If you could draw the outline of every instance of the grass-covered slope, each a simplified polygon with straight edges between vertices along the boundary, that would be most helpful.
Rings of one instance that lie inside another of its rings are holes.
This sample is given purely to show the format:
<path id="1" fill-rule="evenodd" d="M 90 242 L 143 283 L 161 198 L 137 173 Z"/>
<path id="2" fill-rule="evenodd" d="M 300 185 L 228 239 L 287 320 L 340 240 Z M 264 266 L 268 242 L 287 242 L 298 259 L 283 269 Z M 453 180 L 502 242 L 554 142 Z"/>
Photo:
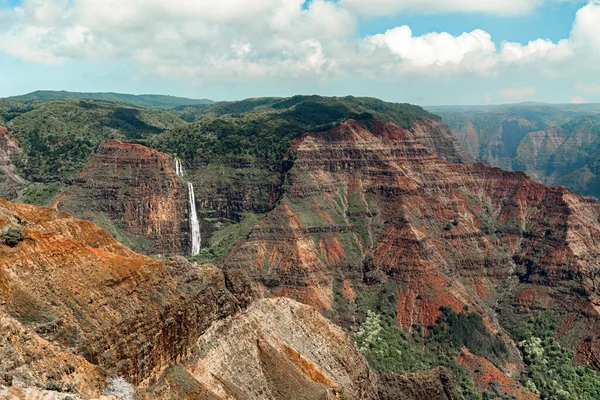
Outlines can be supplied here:
<path id="1" fill-rule="evenodd" d="M 160 134 L 170 127 L 183 124 L 180 119 L 166 112 L 95 101 L 55 100 L 38 104 L 30 111 L 19 115 L 7 122 L 7 127 L 15 133 L 22 152 L 19 166 L 23 176 L 34 182 L 67 182 L 73 179 L 85 166 L 96 146 L 110 139 L 136 140 L 152 135 Z"/>
<path id="2" fill-rule="evenodd" d="M 152 139 L 150 143 L 162 150 L 178 154 L 191 161 L 200 160 L 212 160 L 216 157 L 244 157 L 257 158 L 267 162 L 277 162 L 282 160 L 292 140 L 305 132 L 326 130 L 334 127 L 351 118 L 365 120 L 376 118 L 393 122 L 405 129 L 410 129 L 416 121 L 426 118 L 438 121 L 440 117 L 425 110 L 421 107 L 407 104 L 389 103 L 373 98 L 305 96 L 295 96 L 291 98 L 269 98 L 249 99 L 237 102 L 221 102 L 199 110 L 193 123 L 172 130 Z"/>
<path id="3" fill-rule="evenodd" d="M 88 93 L 60 91 L 36 91 L 31 93 L 19 96 L 9 97 L 10 100 L 18 101 L 47 100 L 66 99 L 91 100 L 123 103 L 139 107 L 158 108 L 171 108 L 185 106 L 194 106 L 209 105 L 215 103 L 211 100 L 207 99 L 193 99 L 163 95 L 153 95 L 149 94 L 141 95 L 137 95 L 114 93 Z"/>

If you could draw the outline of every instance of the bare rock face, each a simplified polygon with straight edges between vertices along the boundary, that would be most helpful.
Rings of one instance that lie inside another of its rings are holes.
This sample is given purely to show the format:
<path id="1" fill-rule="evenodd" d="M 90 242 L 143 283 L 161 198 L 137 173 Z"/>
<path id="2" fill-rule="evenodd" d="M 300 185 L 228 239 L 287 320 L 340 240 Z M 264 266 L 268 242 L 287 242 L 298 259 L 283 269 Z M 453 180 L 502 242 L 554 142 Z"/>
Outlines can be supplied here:
<path id="1" fill-rule="evenodd" d="M 196 349 L 176 369 L 166 373 L 173 382 L 173 375 L 187 376 L 187 387 L 195 388 L 197 394 L 208 393 L 216 399 L 273 400 L 320 399 L 374 399 L 438 400 L 457 399 L 455 378 L 446 370 L 438 369 L 430 372 L 400 376 L 387 374 L 381 378 L 371 371 L 367 362 L 348 335 L 312 308 L 286 298 L 257 301 L 245 311 L 215 324 L 199 338 Z M 147 390 L 151 398 L 172 395 L 175 388 L 165 379 L 162 384 Z M 194 398 L 185 395 L 178 391 L 178 398 Z"/>
<path id="2" fill-rule="evenodd" d="M 337 398 L 377 398 L 377 378 L 348 335 L 319 314 L 316 310 L 288 299 L 277 299 L 258 302 L 251 306 L 248 311 L 214 325 L 197 343 L 198 360 L 190 365 L 190 373 L 213 392 L 223 397 L 228 392 L 243 394 L 248 399 L 271 399 L 298 398 L 302 394 L 314 399 Z"/>
<path id="3" fill-rule="evenodd" d="M 284 196 L 276 208 L 254 229 L 247 239 L 238 244 L 222 265 L 227 269 L 243 269 L 252 274 L 260 289 L 275 296 L 288 296 L 322 310 L 333 309 L 333 280 L 344 281 L 345 292 L 391 280 L 398 285 L 398 324 L 409 329 L 415 324 L 427 327 L 435 322 L 443 305 L 460 312 L 465 306 L 481 315 L 490 331 L 499 333 L 510 349 L 505 372 L 511 374 L 518 371 L 519 353 L 499 324 L 497 297 L 509 298 L 507 306 L 514 313 L 527 315 L 531 310 L 554 308 L 560 314 L 559 335 L 568 337 L 579 358 L 593 363 L 600 353 L 600 314 L 584 290 L 595 285 L 593 272 L 599 270 L 600 203 L 558 187 L 549 187 L 533 182 L 524 173 L 510 173 L 480 164 L 450 164 L 435 156 L 422 142 L 423 133 L 417 134 L 380 121 L 369 127 L 353 120 L 328 132 L 308 133 L 293 142 L 288 158 L 293 165 L 286 178 Z"/>
<path id="4" fill-rule="evenodd" d="M 191 265 L 183 258 L 162 262 L 137 254 L 116 242 L 111 236 L 94 225 L 53 209 L 13 204 L 0 199 L 0 233 L 17 228 L 24 232 L 14 244 L 0 244 L 0 399 L 44 399 L 48 400 L 89 399 L 240 399 L 379 399 L 386 390 L 347 334 L 312 308 L 285 298 L 254 302 L 255 296 L 250 280 L 240 271 L 222 271 L 210 266 Z M 385 378 L 391 388 L 412 388 L 405 398 L 411 400 L 454 399 L 453 380 L 442 373 L 427 373 L 403 378 L 390 375 Z M 448 397 L 431 397 L 430 387 L 447 389 Z"/>
<path id="5" fill-rule="evenodd" d="M 177 175 L 175 169 L 175 161 L 170 156 L 144 146 L 112 140 L 104 144 L 92 158 L 76 183 L 63 194 L 55 204 L 59 209 L 67 211 L 78 217 L 94 221 L 110 231 L 135 250 L 151 254 L 187 254 L 190 247 L 189 232 L 189 213 L 187 188 L 185 184 Z"/>
<path id="6" fill-rule="evenodd" d="M 9 200 L 13 200 L 17 198 L 25 183 L 24 179 L 18 176 L 15 166 L 20 151 L 16 142 L 16 141 L 11 134 L 5 127 L 0 126 L 0 193 Z"/>
<path id="7" fill-rule="evenodd" d="M 197 338 L 216 321 L 233 314 L 247 306 L 254 296 L 249 280 L 238 273 L 225 273 L 213 267 L 191 265 L 184 259 L 160 262 L 135 253 L 116 242 L 111 236 L 91 223 L 75 219 L 66 213 L 44 208 L 13 204 L 0 199 L 0 232 L 5 232 L 7 227 L 21 226 L 25 236 L 14 246 L 0 245 L 0 323 L 4 327 L 0 332 L 0 376 L 10 377 L 13 385 L 45 387 L 49 383 L 62 388 L 73 385 L 86 396 L 98 395 L 105 376 L 122 376 L 135 385 L 153 377 L 185 356 L 195 345 Z"/>

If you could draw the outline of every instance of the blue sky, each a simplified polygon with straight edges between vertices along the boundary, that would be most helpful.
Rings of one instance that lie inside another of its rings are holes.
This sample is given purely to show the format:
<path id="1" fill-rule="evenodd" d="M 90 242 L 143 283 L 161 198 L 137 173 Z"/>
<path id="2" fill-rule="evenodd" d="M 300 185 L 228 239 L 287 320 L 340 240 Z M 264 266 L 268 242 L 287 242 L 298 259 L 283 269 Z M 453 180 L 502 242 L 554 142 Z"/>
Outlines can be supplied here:
<path id="1" fill-rule="evenodd" d="M 600 84 L 595 66 L 600 62 L 600 40 L 596 32 L 600 22 L 600 2 L 572 0 L 392 0 L 380 2 L 373 0 L 316 0 L 303 4 L 301 0 L 219 0 L 174 1 L 170 0 L 146 0 L 142 2 L 124 2 L 120 0 L 0 0 L 0 97 L 26 93 L 34 90 L 109 91 L 133 93 L 156 93 L 225 100 L 264 96 L 286 96 L 295 94 L 354 95 L 379 97 L 388 100 L 426 105 L 507 103 L 524 101 L 569 102 L 600 102 Z"/>

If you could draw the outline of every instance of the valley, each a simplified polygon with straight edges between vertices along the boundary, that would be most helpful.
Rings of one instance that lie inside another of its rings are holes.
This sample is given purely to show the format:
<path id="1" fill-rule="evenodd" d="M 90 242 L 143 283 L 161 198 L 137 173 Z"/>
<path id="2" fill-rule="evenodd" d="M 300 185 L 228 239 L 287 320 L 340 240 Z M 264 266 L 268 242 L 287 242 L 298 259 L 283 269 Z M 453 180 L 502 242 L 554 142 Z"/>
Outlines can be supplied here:
<path id="1" fill-rule="evenodd" d="M 430 110 L 440 115 L 447 122 L 458 139 L 471 156 L 489 165 L 498 167 L 511 171 L 524 171 L 534 180 L 548 185 L 563 186 L 580 193 L 600 198 L 599 159 L 600 106 L 594 104 L 568 105 L 531 104 L 521 104 L 501 106 L 459 107 L 431 107 Z"/>
<path id="2" fill-rule="evenodd" d="M 0 101 L 0 198 L 0 229 L 5 238 L 0 248 L 0 320 L 10 334 L 1 337 L 0 396 L 25 396 L 29 391 L 59 399 L 65 391 L 84 398 L 108 398 L 107 380 L 123 378 L 139 398 L 208 399 L 486 399 L 497 398 L 550 399 L 560 392 L 577 399 L 600 397 L 600 314 L 599 309 L 600 203 L 587 195 L 596 195 L 594 156 L 597 132 L 593 108 L 531 106 L 491 109 L 426 109 L 369 98 L 301 96 L 214 103 L 181 99 L 109 99 L 45 93 Z"/>

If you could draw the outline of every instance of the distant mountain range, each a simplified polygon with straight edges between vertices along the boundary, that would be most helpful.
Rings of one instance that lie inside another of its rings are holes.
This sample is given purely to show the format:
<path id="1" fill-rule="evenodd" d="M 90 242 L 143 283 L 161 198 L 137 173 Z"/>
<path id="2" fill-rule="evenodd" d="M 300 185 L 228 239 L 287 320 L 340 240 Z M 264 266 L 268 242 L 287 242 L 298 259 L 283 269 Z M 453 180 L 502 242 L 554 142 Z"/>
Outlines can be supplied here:
<path id="1" fill-rule="evenodd" d="M 513 171 L 523 171 L 536 180 L 544 184 L 564 186 L 584 194 L 600 198 L 600 104 L 574 104 L 556 105 L 536 103 L 524 103 L 523 104 L 492 106 L 460 106 L 430 107 L 428 110 L 441 116 L 470 155 L 490 165 Z"/>
<path id="2" fill-rule="evenodd" d="M 193 99 L 164 95 L 153 95 L 151 94 L 137 95 L 114 93 L 109 92 L 105 93 L 88 93 L 61 91 L 36 91 L 31 93 L 23 95 L 10 97 L 8 99 L 17 101 L 40 100 L 67 99 L 93 100 L 124 103 L 140 107 L 157 108 L 171 108 L 185 106 L 209 105 L 215 102 L 208 99 Z"/>

